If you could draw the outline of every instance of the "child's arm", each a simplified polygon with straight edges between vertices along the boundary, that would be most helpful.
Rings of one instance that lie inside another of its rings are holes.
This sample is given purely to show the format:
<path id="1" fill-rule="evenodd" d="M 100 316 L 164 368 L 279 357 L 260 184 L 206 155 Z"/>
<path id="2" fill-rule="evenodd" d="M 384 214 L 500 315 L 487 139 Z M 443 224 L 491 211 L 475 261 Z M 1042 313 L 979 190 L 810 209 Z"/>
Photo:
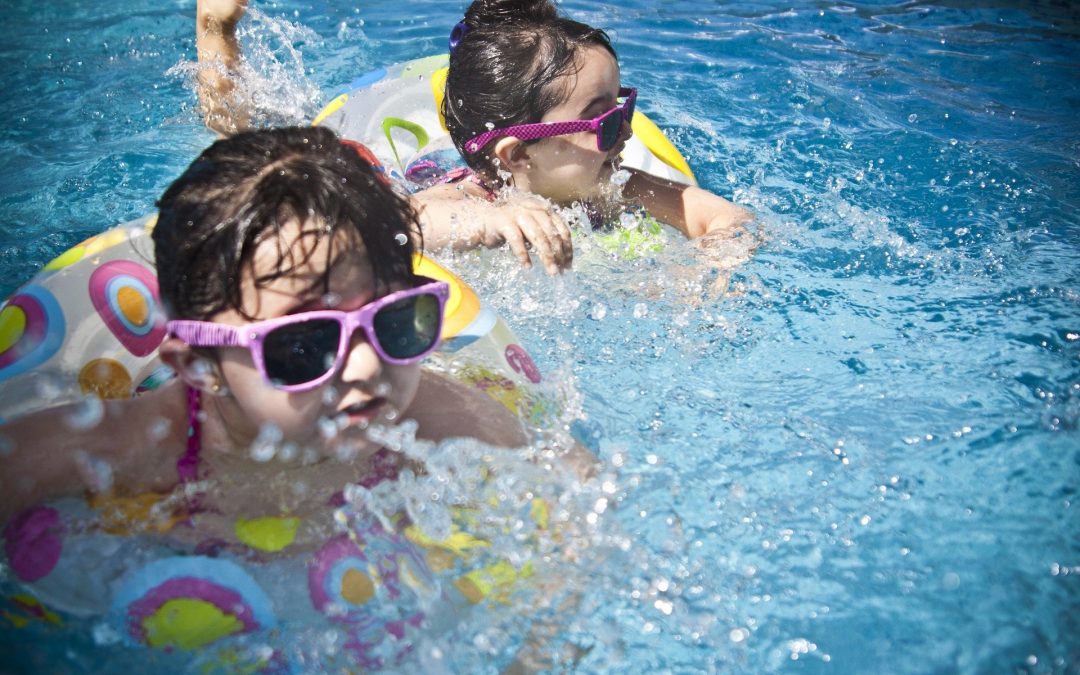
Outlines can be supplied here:
<path id="1" fill-rule="evenodd" d="M 624 189 L 624 196 L 641 204 L 654 217 L 679 229 L 688 238 L 693 239 L 708 234 L 738 236 L 745 232 L 745 225 L 754 219 L 750 211 L 704 189 L 685 185 L 651 175 L 635 169 L 629 169 L 631 176 Z"/>
<path id="2" fill-rule="evenodd" d="M 469 386 L 428 370 L 422 370 L 420 386 L 407 414 L 418 422 L 417 436 L 438 442 L 448 438 L 466 437 L 475 438 L 487 444 L 502 447 L 520 447 L 529 442 L 518 418 L 506 408 L 475 387 Z"/>
<path id="3" fill-rule="evenodd" d="M 469 250 L 481 247 L 494 248 L 506 243 L 524 267 L 531 268 L 530 246 L 550 275 L 571 267 L 573 256 L 571 233 L 565 222 L 545 200 L 527 195 L 515 195 L 501 198 L 496 202 L 489 202 L 482 188 L 467 182 L 437 185 L 412 195 L 420 219 L 424 247 L 433 250 L 448 247 L 458 250 Z"/>
<path id="4" fill-rule="evenodd" d="M 233 98 L 235 83 L 231 78 L 241 58 L 239 45 L 235 33 L 236 25 L 244 14 L 248 0 L 197 0 L 196 41 L 198 64 L 198 95 L 207 126 L 223 137 L 246 129 L 250 122 L 250 112 Z"/>
<path id="5" fill-rule="evenodd" d="M 42 502 L 89 491 L 104 492 L 113 489 L 142 491 L 167 488 L 177 481 L 175 464 L 186 428 L 164 420 L 162 409 L 176 408 L 184 411 L 183 388 L 167 386 L 134 399 L 86 403 L 77 403 L 28 414 L 0 426 L 0 444 L 5 450 L 0 456 L 0 525 L 19 511 Z"/>

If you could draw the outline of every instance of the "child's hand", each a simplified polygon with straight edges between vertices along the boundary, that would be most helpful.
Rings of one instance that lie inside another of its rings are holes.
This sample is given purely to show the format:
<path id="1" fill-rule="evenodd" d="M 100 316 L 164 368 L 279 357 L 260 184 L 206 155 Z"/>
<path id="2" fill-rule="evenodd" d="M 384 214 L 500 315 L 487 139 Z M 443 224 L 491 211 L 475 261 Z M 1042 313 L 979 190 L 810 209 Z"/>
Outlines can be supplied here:
<path id="1" fill-rule="evenodd" d="M 242 18 L 249 0 L 197 0 L 197 12 L 201 21 L 216 21 L 220 24 L 234 25 Z"/>
<path id="2" fill-rule="evenodd" d="M 198 94 L 206 125 L 223 137 L 247 128 L 251 113 L 232 98 L 236 84 L 231 78 L 241 59 L 240 49 L 236 36 L 236 25 L 245 13 L 248 0 L 197 0 L 196 35 L 197 58 L 200 66 L 198 76 Z"/>
<path id="3" fill-rule="evenodd" d="M 573 250 L 570 230 L 564 220 L 545 201 L 528 196 L 510 198 L 507 202 L 490 205 L 480 222 L 479 240 L 484 247 L 492 248 L 507 244 L 524 267 L 531 268 L 532 264 L 529 253 L 529 247 L 535 252 L 549 274 L 555 274 L 572 266 Z"/>

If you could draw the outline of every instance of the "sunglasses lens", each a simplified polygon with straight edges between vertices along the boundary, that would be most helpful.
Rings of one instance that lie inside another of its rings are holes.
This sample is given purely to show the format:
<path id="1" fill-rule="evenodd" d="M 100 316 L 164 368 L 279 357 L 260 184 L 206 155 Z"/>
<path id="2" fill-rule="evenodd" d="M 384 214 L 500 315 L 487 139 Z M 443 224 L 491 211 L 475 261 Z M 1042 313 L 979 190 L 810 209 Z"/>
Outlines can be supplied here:
<path id="1" fill-rule="evenodd" d="M 302 384 L 317 379 L 332 369 L 341 339 L 341 326 L 339 322 L 327 319 L 319 319 L 280 327 L 270 332 L 265 336 L 262 349 L 266 375 L 272 382 L 287 386 Z"/>
<path id="2" fill-rule="evenodd" d="M 441 325 L 441 312 L 437 296 L 427 293 L 403 299 L 380 309 L 373 319 L 374 332 L 381 348 L 386 355 L 395 359 L 409 359 L 425 353 L 435 345 L 438 339 Z"/>
<path id="3" fill-rule="evenodd" d="M 623 117 L 619 111 L 615 110 L 604 117 L 601 121 L 599 128 L 600 149 L 604 151 L 610 150 L 618 142 L 621 132 Z"/>

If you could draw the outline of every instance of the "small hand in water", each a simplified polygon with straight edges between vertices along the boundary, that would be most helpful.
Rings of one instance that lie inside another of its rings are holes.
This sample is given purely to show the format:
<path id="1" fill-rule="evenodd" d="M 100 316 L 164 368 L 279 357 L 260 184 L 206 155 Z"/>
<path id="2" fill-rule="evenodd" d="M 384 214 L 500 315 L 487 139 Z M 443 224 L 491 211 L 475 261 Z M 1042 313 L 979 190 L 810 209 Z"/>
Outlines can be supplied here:
<path id="1" fill-rule="evenodd" d="M 503 201 L 495 204 L 487 211 L 479 224 L 481 228 L 480 241 L 485 247 L 494 248 L 506 243 L 524 267 L 531 268 L 530 248 L 539 258 L 548 273 L 553 275 L 571 267 L 573 259 L 573 248 L 570 230 L 563 218 L 554 211 L 552 206 L 544 200 L 530 196 L 512 196 Z"/>
<path id="2" fill-rule="evenodd" d="M 730 287 L 730 279 L 733 272 L 747 262 L 756 250 L 763 242 L 760 234 L 750 230 L 741 224 L 737 224 L 711 232 L 693 240 L 692 245 L 700 251 L 700 259 L 699 268 L 712 270 L 717 274 L 710 287 L 710 295 L 718 297 L 737 292 Z"/>

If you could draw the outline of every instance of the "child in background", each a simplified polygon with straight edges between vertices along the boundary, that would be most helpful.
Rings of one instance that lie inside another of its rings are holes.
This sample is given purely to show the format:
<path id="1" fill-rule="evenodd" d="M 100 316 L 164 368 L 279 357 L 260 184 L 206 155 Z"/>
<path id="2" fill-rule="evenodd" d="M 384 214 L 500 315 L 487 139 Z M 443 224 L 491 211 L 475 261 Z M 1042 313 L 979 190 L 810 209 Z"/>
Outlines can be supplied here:
<path id="1" fill-rule="evenodd" d="M 638 92 L 622 88 L 616 53 L 604 32 L 561 16 L 549 0 L 476 0 L 452 31 L 450 64 L 442 110 L 453 141 L 473 173 L 457 173 L 457 181 L 432 187 L 412 195 L 428 249 L 508 246 L 523 266 L 531 266 L 534 254 L 550 274 L 571 267 L 573 257 L 572 234 L 558 208 L 583 203 L 594 228 L 602 228 L 626 212 L 642 206 L 649 215 L 706 244 L 739 241 L 734 259 L 742 259 L 755 247 L 744 227 L 753 217 L 750 212 L 702 188 L 683 185 L 633 169 L 625 169 L 625 185 L 613 182 L 622 149 L 631 132 L 629 124 Z M 241 58 L 235 29 L 248 0 L 199 0 L 197 26 L 200 96 L 209 127 L 226 134 L 250 124 L 250 110 L 233 96 L 235 69 Z"/>
<path id="2" fill-rule="evenodd" d="M 638 204 L 652 216 L 675 227 L 689 238 L 733 239 L 747 235 L 743 226 L 753 217 L 747 210 L 701 188 L 685 186 L 631 168 L 621 189 L 611 180 L 619 167 L 619 156 L 629 136 L 637 91 L 623 86 L 616 54 L 605 32 L 561 16 L 550 0 L 474 0 L 450 36 L 451 54 L 442 111 L 452 140 L 473 173 L 467 181 L 436 186 L 418 194 L 429 215 L 453 208 L 454 202 L 491 200 L 498 190 L 510 185 L 518 191 L 540 196 L 560 206 L 584 203 L 596 228 Z"/>
<path id="3" fill-rule="evenodd" d="M 572 265 L 573 251 L 570 231 L 565 222 L 546 201 L 529 195 L 521 195 L 492 204 L 485 202 L 459 202 L 448 205 L 440 191 L 409 197 L 418 215 L 425 245 L 430 251 L 449 247 L 455 250 L 468 250 L 480 247 L 494 248 L 507 245 L 524 266 L 531 267 L 530 248 L 549 273 L 554 274 Z M 199 66 L 197 90 L 207 126 L 223 137 L 250 128 L 252 115 L 248 102 L 236 96 L 236 74 L 241 58 L 235 27 L 245 12 L 249 0 L 197 0 L 196 43 Z"/>

